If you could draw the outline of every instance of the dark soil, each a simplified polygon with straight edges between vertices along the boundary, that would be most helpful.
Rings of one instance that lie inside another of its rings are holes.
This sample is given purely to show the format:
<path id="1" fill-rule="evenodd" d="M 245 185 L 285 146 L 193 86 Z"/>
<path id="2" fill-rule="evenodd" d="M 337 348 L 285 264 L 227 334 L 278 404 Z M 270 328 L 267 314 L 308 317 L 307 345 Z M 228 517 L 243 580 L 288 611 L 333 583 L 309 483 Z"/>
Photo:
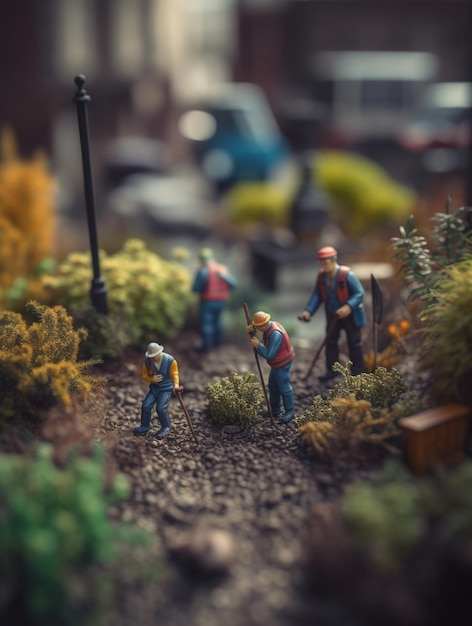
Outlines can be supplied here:
<path id="1" fill-rule="evenodd" d="M 151 431 L 142 437 L 133 436 L 132 429 L 139 424 L 140 407 L 148 386 L 139 379 L 143 354 L 132 353 L 125 364 L 108 364 L 106 373 L 108 406 L 105 430 L 118 436 L 111 454 L 119 470 L 128 476 L 132 484 L 131 498 L 112 509 L 112 517 L 149 530 L 154 538 L 153 554 L 162 567 L 157 578 L 139 586 L 125 586 L 119 600 L 113 626 L 160 624 L 176 626 L 287 626 L 295 624 L 348 624 L 342 606 L 317 600 L 306 588 L 307 531 L 312 512 L 319 503 L 336 501 L 353 479 L 369 479 L 381 463 L 381 456 L 373 452 L 355 461 L 331 461 L 318 458 L 302 446 L 294 423 L 273 425 L 268 418 L 249 428 L 215 425 L 208 414 L 204 387 L 214 377 L 250 371 L 258 375 L 254 355 L 249 345 L 226 345 L 207 355 L 199 355 L 194 348 L 198 343 L 197 336 L 186 334 L 178 339 L 166 341 L 165 349 L 177 358 L 184 390 L 183 398 L 190 414 L 198 440 L 196 444 L 177 399 L 172 399 L 170 408 L 173 430 L 164 440 L 157 440 L 158 420 L 154 415 Z M 316 378 L 324 370 L 321 358 L 307 383 L 301 381 L 313 358 L 313 347 L 296 346 L 297 354 L 292 370 L 297 413 L 309 407 L 315 394 L 327 391 Z M 266 380 L 269 371 L 265 361 L 260 360 Z"/>

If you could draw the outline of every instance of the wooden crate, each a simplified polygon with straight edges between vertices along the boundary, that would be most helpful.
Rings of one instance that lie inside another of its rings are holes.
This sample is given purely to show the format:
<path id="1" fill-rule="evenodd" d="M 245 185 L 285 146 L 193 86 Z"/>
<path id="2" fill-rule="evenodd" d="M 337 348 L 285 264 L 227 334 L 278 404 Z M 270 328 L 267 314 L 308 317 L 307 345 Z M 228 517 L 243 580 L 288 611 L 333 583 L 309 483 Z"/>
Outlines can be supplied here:
<path id="1" fill-rule="evenodd" d="M 428 410 L 399 420 L 399 424 L 406 436 L 407 462 L 411 470 L 418 474 L 436 469 L 442 466 L 454 464 L 462 460 L 465 455 L 466 443 L 468 428 L 468 420 L 470 413 L 470 407 L 459 404 L 450 404 Z"/>

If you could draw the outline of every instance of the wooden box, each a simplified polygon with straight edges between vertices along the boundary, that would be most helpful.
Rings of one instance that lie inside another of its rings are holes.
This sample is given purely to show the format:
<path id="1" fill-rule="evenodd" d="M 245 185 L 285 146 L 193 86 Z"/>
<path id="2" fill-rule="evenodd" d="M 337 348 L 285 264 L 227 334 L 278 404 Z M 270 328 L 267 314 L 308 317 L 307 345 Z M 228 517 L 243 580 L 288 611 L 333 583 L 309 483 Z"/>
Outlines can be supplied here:
<path id="1" fill-rule="evenodd" d="M 399 420 L 399 424 L 406 437 L 407 462 L 411 470 L 416 473 L 421 473 L 437 469 L 442 466 L 449 465 L 459 462 L 465 455 L 466 443 L 468 428 L 468 418 L 470 414 L 470 407 L 459 404 L 450 404 L 428 410 Z"/>

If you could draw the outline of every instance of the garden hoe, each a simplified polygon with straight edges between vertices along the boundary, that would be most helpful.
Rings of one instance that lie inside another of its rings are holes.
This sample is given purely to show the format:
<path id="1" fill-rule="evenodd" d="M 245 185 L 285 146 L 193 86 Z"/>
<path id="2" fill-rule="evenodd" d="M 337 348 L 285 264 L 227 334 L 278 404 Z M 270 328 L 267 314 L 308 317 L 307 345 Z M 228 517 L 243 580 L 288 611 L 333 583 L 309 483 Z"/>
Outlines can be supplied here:
<path id="1" fill-rule="evenodd" d="M 327 330 L 326 335 L 317 352 L 316 353 L 314 358 L 307 373 L 303 378 L 304 381 L 306 381 L 310 375 L 319 357 L 322 350 L 326 344 L 328 339 L 334 330 L 338 320 L 338 316 L 339 315 L 335 314 L 330 323 Z"/>
<path id="2" fill-rule="evenodd" d="M 373 371 L 375 371 L 377 364 L 378 338 L 377 334 L 378 326 L 382 323 L 383 313 L 383 295 L 379 284 L 374 274 L 371 274 L 372 305 L 373 307 L 373 350 L 374 356 L 373 367 Z"/>
<path id="3" fill-rule="evenodd" d="M 275 425 L 275 421 L 265 385 L 263 376 L 259 360 L 259 356 L 257 352 L 257 349 L 253 348 L 254 353 L 257 366 L 264 395 L 269 415 L 271 419 L 272 424 Z M 251 326 L 252 321 L 250 316 L 248 306 L 244 302 L 243 307 L 246 317 L 247 324 Z M 255 328 L 253 334 L 255 334 Z"/>
<path id="4" fill-rule="evenodd" d="M 177 389 L 176 390 L 176 394 L 178 398 L 180 404 L 187 420 L 187 422 L 194 438 L 197 444 L 199 443 L 198 439 L 192 424 L 190 416 L 182 398 L 183 387 L 181 386 Z"/>

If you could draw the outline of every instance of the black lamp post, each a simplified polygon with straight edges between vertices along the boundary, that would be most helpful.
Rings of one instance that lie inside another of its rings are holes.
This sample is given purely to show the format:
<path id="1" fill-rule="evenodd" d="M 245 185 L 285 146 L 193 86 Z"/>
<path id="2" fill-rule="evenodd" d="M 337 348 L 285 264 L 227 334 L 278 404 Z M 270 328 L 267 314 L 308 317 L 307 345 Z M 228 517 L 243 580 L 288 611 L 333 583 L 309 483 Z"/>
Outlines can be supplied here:
<path id="1" fill-rule="evenodd" d="M 77 91 L 74 98 L 77 108 L 78 123 L 82 157 L 85 199 L 88 226 L 93 270 L 93 276 L 90 294 L 92 304 L 98 313 L 107 314 L 108 312 L 105 283 L 100 274 L 97 230 L 96 225 L 95 210 L 90 157 L 87 106 L 91 99 L 84 88 L 85 82 L 85 76 L 81 75 L 77 75 L 74 81 L 77 87 Z"/>

